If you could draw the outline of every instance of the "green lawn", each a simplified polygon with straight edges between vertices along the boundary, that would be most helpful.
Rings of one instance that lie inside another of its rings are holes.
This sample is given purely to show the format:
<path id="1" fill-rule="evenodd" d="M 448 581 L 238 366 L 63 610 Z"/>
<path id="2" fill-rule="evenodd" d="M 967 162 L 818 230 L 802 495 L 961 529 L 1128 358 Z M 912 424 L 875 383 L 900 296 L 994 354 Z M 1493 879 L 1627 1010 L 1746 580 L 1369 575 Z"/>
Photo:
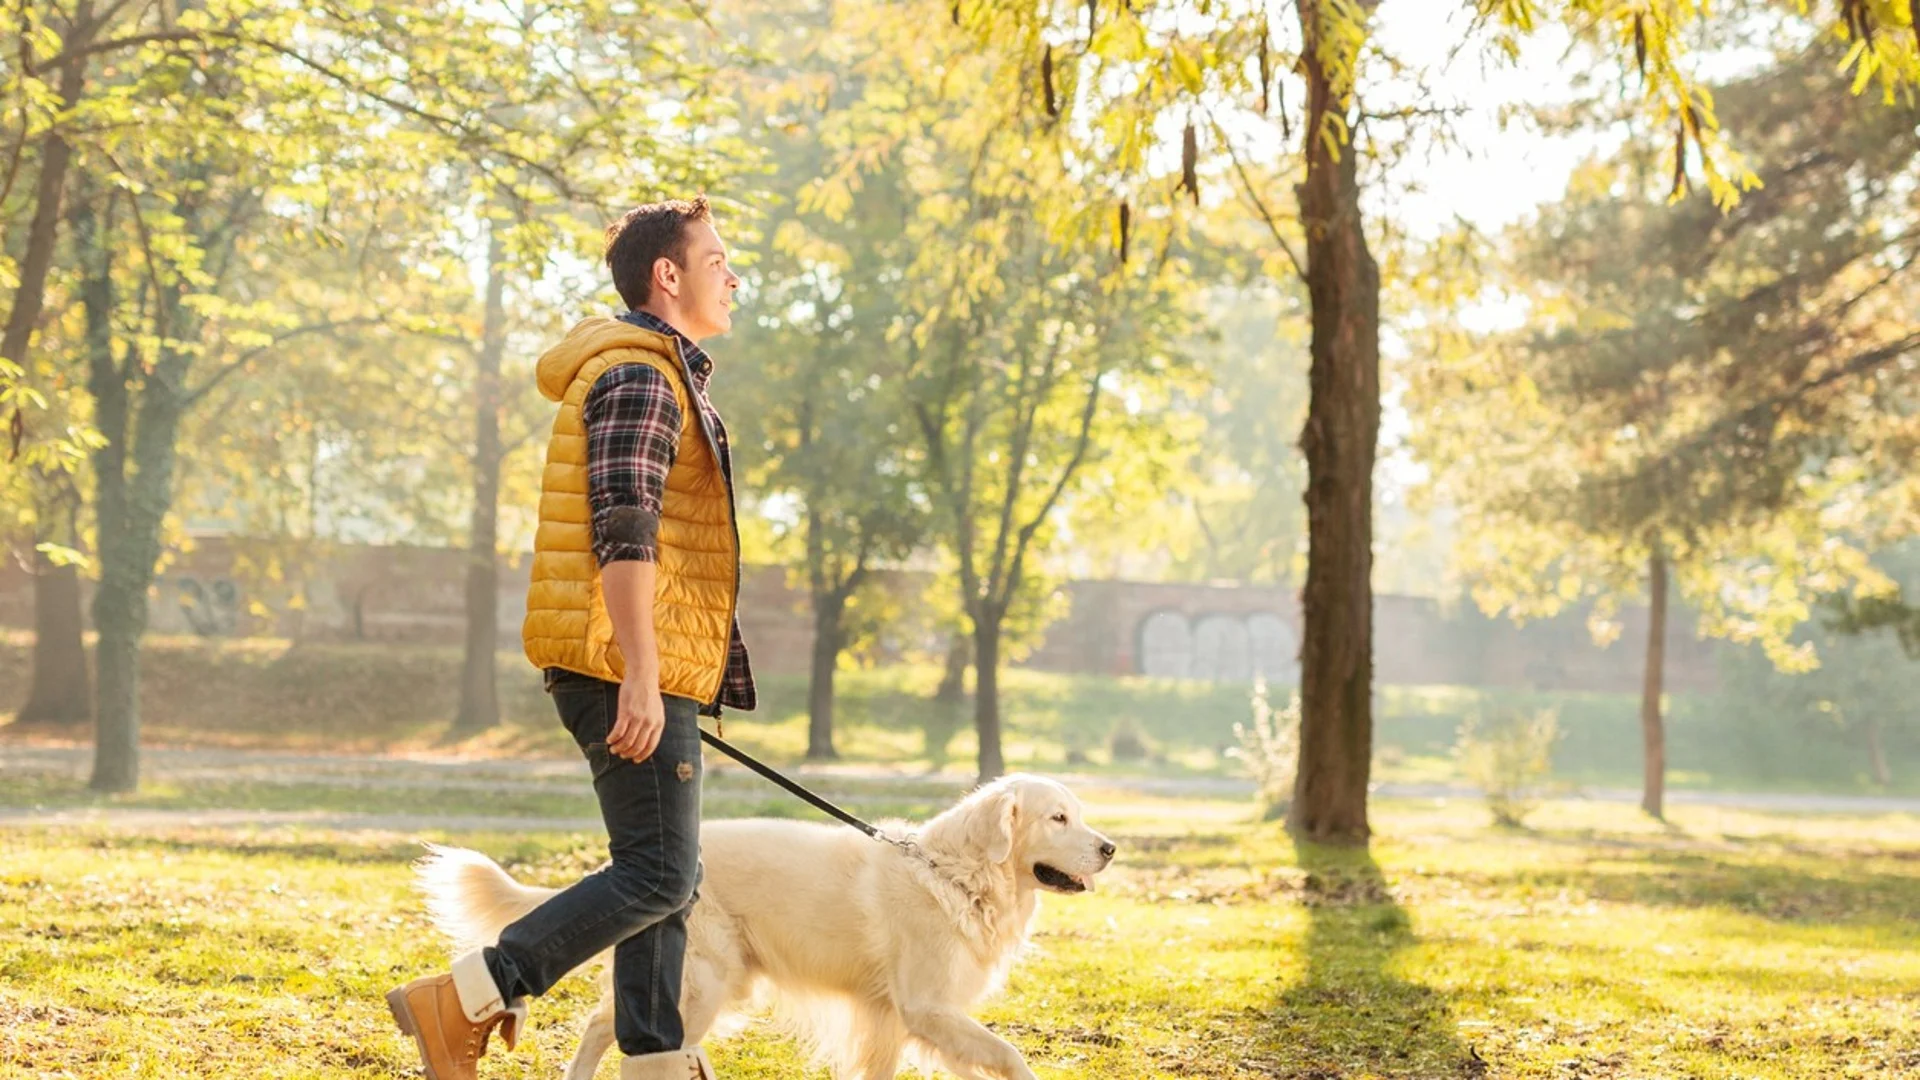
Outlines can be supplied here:
<path id="1" fill-rule="evenodd" d="M 1033 950 L 981 1018 L 1021 1046 L 1042 1077 L 1356 1080 L 1360 1078 L 1909 1077 L 1920 1073 L 1920 818 L 1780 817 L 1684 808 L 1663 828 L 1625 807 L 1548 804 L 1529 831 L 1492 831 L 1474 804 L 1381 804 L 1371 854 L 1295 848 L 1275 827 L 1251 824 L 1244 804 L 1146 799 L 1090 790 L 1090 816 L 1122 843 L 1120 862 L 1092 896 L 1047 899 Z M 407 1049 L 391 1030 L 379 994 L 446 959 L 407 884 L 412 835 L 263 829 L 119 835 L 82 831 L 0 831 L 0 1077 L 390 1077 L 408 1072 Z M 572 1050 L 571 1025 L 588 1005 L 589 982 L 574 978 L 537 1006 L 532 1046 L 487 1059 L 484 1077 L 554 1077 Z M 530 881 L 565 882 L 600 858 L 593 835 L 514 834 L 456 837 L 504 860 Z M 727 1080 L 806 1077 L 782 1039 L 759 1027 L 714 1050 Z"/>

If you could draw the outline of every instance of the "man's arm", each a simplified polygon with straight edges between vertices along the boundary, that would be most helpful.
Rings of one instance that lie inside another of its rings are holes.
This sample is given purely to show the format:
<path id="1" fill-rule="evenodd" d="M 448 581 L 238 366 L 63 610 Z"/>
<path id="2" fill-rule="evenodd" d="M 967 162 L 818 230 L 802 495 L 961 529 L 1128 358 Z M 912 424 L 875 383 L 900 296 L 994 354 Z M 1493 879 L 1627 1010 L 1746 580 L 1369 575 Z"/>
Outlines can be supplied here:
<path id="1" fill-rule="evenodd" d="M 601 572 L 603 594 L 616 641 L 625 660 L 625 674 L 621 689 L 619 716 L 608 737 L 609 751 L 637 762 L 646 760 L 656 748 L 664 727 L 664 707 L 659 687 L 660 672 L 653 611 L 657 564 L 651 561 L 625 560 L 606 564 Z"/>
<path id="2" fill-rule="evenodd" d="M 625 666 L 618 712 L 607 737 L 610 752 L 637 762 L 646 760 L 656 748 L 664 725 L 664 708 L 659 689 L 660 672 L 653 608 L 657 567 L 657 533 L 666 477 L 676 455 L 682 413 L 665 376 L 645 365 L 614 367 L 595 384 L 582 407 L 588 439 L 589 493 L 594 551 L 600 566 L 602 593 Z"/>

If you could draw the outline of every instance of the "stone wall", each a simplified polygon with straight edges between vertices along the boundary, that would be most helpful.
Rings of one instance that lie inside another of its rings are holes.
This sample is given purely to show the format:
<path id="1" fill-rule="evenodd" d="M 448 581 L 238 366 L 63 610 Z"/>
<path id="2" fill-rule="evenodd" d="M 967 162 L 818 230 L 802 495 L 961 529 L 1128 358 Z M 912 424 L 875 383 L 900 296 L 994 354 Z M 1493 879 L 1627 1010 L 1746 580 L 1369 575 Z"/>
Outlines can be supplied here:
<path id="1" fill-rule="evenodd" d="M 340 546 L 297 558 L 243 543 L 209 539 L 171 560 L 155 585 L 151 625 L 154 633 L 214 636 L 270 635 L 309 639 L 458 644 L 462 634 L 465 553 L 448 549 Z M 1068 584 L 1068 614 L 1052 626 L 1023 665 L 1045 670 L 1247 681 L 1257 672 L 1280 684 L 1296 680 L 1301 611 L 1293 589 L 1249 585 L 1082 581 Z M 1645 610 L 1632 608 L 1622 614 L 1623 633 L 1610 649 L 1596 646 L 1579 614 L 1519 626 L 1481 616 L 1469 603 L 1447 608 L 1425 597 L 1376 596 L 1375 669 L 1382 684 L 1500 686 L 1623 692 L 1637 691 L 1644 650 Z M 782 567 L 750 567 L 743 579 L 740 617 L 759 672 L 804 673 L 813 633 L 805 590 L 792 588 Z M 1710 691 L 1717 684 L 1714 645 L 1696 640 L 1687 615 L 1676 612 L 1669 641 L 1667 685 L 1681 691 Z M 523 556 L 500 561 L 500 647 L 517 649 L 529 563 Z M 31 578 L 11 562 L 0 568 L 0 626 L 32 626 Z M 908 620 L 902 632 L 882 636 L 887 652 L 939 653 L 921 620 Z M 904 573 L 884 577 L 909 608 L 927 585 L 925 575 Z"/>

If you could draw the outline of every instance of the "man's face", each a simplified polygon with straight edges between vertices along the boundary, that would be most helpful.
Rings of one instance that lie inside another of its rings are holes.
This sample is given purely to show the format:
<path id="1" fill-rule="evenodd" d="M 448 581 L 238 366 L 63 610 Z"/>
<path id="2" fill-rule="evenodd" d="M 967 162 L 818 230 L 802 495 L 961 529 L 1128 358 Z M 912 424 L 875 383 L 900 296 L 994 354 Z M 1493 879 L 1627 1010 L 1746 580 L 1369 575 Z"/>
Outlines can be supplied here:
<path id="1" fill-rule="evenodd" d="M 668 290 L 675 296 L 678 309 L 677 328 L 695 342 L 729 331 L 731 324 L 731 305 L 734 293 L 741 283 L 728 265 L 726 248 L 712 225 L 701 220 L 687 226 L 685 263 L 670 270 L 678 288 Z"/>

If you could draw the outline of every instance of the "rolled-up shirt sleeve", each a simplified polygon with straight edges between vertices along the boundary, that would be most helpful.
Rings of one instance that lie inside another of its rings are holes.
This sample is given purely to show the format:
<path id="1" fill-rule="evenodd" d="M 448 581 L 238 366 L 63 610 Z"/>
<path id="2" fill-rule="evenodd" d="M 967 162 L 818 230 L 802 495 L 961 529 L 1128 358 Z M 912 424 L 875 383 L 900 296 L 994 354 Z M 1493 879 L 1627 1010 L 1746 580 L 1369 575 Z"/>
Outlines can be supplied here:
<path id="1" fill-rule="evenodd" d="M 666 478 L 677 453 L 682 412 L 664 375 L 646 364 L 626 364 L 612 368 L 596 380 L 583 402 L 582 414 L 588 441 L 588 485 L 593 551 L 600 566 L 619 561 L 657 561 L 657 536 Z"/>

